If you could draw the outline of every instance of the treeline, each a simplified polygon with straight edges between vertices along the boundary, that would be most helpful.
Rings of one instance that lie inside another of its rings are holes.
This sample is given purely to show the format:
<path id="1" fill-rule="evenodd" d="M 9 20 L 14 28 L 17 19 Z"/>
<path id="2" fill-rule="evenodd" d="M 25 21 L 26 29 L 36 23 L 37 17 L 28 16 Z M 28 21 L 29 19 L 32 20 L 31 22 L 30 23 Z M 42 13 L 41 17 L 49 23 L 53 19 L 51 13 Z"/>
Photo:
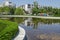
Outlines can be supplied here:
<path id="1" fill-rule="evenodd" d="M 23 15 L 24 13 L 23 9 L 19 7 L 17 8 L 15 8 L 6 6 L 4 7 L 0 7 L 0 16 L 1 14 L 6 15 L 16 15 L 14 14 L 19 15 Z"/>
<path id="2" fill-rule="evenodd" d="M 50 7 L 42 7 L 38 8 L 36 7 L 32 9 L 33 16 L 34 14 L 38 15 L 40 13 L 45 13 L 50 15 L 51 16 L 60 16 L 60 8 L 56 8 Z"/>
<path id="3" fill-rule="evenodd" d="M 35 15 L 33 14 L 38 15 L 40 13 L 45 13 L 50 15 L 51 16 L 60 16 L 60 8 L 47 7 L 42 7 L 38 8 L 37 6 L 33 8 L 32 9 L 32 15 Z M 5 14 L 10 15 L 23 15 L 27 14 L 26 11 L 25 13 L 23 9 L 19 7 L 15 8 L 4 6 L 6 7 L 0 7 L 0 16 L 2 14 L 7 15 Z"/>

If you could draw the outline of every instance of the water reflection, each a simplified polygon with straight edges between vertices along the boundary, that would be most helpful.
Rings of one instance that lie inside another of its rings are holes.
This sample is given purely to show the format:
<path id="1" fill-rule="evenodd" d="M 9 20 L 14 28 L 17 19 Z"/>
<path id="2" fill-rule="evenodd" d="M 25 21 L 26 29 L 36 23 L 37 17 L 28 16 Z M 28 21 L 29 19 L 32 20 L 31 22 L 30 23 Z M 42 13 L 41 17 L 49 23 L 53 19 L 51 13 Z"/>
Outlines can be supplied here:
<path id="1" fill-rule="evenodd" d="M 45 24 L 41 23 L 43 24 L 39 23 L 38 22 L 38 26 L 23 26 L 24 30 L 25 29 L 28 36 L 29 40 L 60 40 L 60 30 L 59 32 L 60 28 L 60 24 L 59 23 L 51 24 Z M 34 29 L 34 27 L 35 27 L 35 28 Z"/>
<path id="2" fill-rule="evenodd" d="M 60 23 L 60 20 L 52 19 L 42 19 L 36 18 L 32 18 L 32 23 L 34 23 L 34 27 L 32 28 L 36 29 L 38 26 L 38 24 L 53 24 Z"/>
<path id="3" fill-rule="evenodd" d="M 29 25 L 31 24 L 29 22 L 27 26 L 22 25 L 24 26 L 23 27 L 26 31 L 27 36 L 28 34 L 28 39 L 31 40 L 60 40 L 60 30 L 59 32 L 60 28 L 60 20 L 47 19 L 40 19 L 32 18 L 32 20 L 31 20 L 33 25 Z"/>

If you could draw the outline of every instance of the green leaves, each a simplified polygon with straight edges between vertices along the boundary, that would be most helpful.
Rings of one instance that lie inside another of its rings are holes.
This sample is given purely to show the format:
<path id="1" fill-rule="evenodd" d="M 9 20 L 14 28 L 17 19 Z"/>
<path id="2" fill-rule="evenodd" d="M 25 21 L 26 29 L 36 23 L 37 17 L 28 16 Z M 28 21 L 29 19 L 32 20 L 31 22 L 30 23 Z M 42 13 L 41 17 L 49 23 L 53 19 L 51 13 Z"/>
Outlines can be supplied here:
<path id="1" fill-rule="evenodd" d="M 13 37 L 17 35 L 16 34 L 18 30 L 18 24 L 16 24 L 16 23 L 4 20 L 0 20 L 0 29 L 1 27 L 0 32 L 0 40 L 12 40 Z M 3 27 L 3 25 L 4 25 L 4 26 Z"/>
<path id="2" fill-rule="evenodd" d="M 40 12 L 38 8 L 33 8 L 32 11 L 32 15 L 36 14 L 37 16 L 39 12 Z"/>
<path id="3" fill-rule="evenodd" d="M 3 7 L 0 7 L 0 12 L 3 12 Z"/>
<path id="4" fill-rule="evenodd" d="M 0 7 L 0 13 L 7 15 L 10 14 L 14 14 L 15 10 L 16 9 L 11 7 L 5 6 L 4 7 Z"/>
<path id="5" fill-rule="evenodd" d="M 17 15 L 23 15 L 24 13 L 22 8 L 16 8 L 15 13 Z"/>
<path id="6" fill-rule="evenodd" d="M 6 14 L 10 13 L 10 8 L 6 6 L 6 7 L 3 8 L 5 13 Z"/>

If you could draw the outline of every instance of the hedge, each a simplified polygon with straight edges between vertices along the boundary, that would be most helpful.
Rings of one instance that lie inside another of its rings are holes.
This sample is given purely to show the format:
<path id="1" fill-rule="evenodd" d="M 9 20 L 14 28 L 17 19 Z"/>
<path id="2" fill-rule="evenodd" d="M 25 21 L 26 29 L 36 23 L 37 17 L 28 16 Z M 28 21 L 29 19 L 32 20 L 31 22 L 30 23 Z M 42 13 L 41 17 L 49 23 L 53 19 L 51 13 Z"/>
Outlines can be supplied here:
<path id="1" fill-rule="evenodd" d="M 18 24 L 16 23 L 4 20 L 0 20 L 0 40 L 13 40 L 11 39 L 15 37 L 17 32 L 18 32 Z"/>

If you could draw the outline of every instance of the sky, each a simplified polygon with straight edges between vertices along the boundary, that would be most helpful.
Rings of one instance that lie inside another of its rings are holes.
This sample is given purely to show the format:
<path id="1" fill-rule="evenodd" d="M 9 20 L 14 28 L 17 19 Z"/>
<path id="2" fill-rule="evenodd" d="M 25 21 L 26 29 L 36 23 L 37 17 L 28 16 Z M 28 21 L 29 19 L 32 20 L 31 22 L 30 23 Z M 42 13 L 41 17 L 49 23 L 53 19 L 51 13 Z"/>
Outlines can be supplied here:
<path id="1" fill-rule="evenodd" d="M 60 0 L 36 0 L 40 6 L 50 6 L 60 8 Z M 18 6 L 26 4 L 33 4 L 34 0 L 9 0 L 12 2 L 16 4 L 16 6 Z M 0 0 L 0 4 L 4 2 L 6 0 Z"/>

